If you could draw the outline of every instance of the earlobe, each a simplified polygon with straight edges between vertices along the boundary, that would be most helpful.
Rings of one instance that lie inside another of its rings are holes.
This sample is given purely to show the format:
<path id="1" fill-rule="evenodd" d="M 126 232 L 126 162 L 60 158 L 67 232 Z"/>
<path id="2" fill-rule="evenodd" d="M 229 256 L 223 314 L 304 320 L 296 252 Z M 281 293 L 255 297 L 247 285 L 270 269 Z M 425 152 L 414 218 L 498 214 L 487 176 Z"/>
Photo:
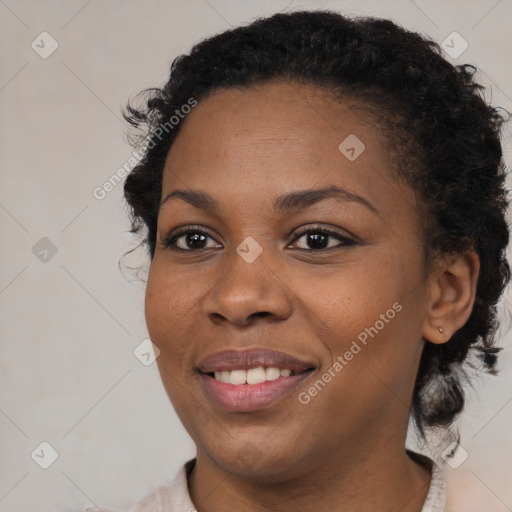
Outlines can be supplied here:
<path id="1" fill-rule="evenodd" d="M 447 343 L 452 335 L 465 324 L 471 313 L 475 299 L 480 266 L 479 259 L 476 251 L 472 250 L 466 253 L 452 255 L 441 260 L 431 274 L 429 282 L 430 296 L 422 331 L 423 338 L 435 344 Z"/>

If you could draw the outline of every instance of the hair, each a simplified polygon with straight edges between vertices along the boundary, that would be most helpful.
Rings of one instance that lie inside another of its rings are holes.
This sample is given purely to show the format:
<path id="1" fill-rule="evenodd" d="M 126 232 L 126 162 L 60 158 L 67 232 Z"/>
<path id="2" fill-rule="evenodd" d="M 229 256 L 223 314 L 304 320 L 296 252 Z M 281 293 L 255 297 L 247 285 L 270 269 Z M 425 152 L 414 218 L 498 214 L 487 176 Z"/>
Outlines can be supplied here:
<path id="1" fill-rule="evenodd" d="M 197 43 L 188 54 L 179 56 L 172 62 L 169 79 L 162 88 L 144 89 L 136 99 L 143 98 L 140 107 L 128 102 L 123 116 L 141 135 L 130 139 L 134 146 L 144 144 L 144 154 L 125 180 L 124 194 L 130 210 L 131 232 L 140 237 L 152 260 L 155 252 L 157 220 L 162 191 L 162 175 L 166 157 L 179 131 L 181 123 L 170 125 L 169 119 L 194 101 L 199 102 L 217 89 L 252 87 L 274 81 L 307 84 L 327 89 L 335 96 L 359 105 L 385 128 L 382 132 L 392 156 L 398 179 L 405 179 L 421 200 L 426 261 L 432 261 L 435 254 L 461 254 L 475 249 L 481 262 L 474 306 L 468 321 L 443 344 L 425 343 L 413 392 L 411 416 L 422 437 L 426 427 L 449 427 L 464 407 L 463 381 L 468 377 L 461 369 L 470 349 L 474 349 L 483 369 L 494 374 L 498 348 L 493 345 L 497 327 L 497 303 L 511 275 L 506 257 L 509 233 L 505 215 L 509 203 L 505 187 L 507 170 L 502 159 L 501 130 L 511 113 L 488 105 L 482 92 L 485 88 L 474 81 L 475 67 L 467 64 L 454 66 L 445 60 L 438 44 L 425 36 L 407 30 L 389 20 L 371 17 L 348 17 L 332 11 L 298 11 L 277 14 L 224 32 Z"/>

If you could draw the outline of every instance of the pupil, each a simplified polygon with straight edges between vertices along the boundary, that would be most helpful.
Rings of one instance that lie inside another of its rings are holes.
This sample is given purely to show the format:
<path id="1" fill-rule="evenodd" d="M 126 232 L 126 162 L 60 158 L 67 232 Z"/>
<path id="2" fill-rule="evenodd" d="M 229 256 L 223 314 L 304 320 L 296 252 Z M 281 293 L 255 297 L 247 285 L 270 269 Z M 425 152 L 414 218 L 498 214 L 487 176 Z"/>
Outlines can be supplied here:
<path id="1" fill-rule="evenodd" d="M 313 246 L 316 247 L 324 248 L 327 237 L 321 234 L 312 234 L 314 235 L 309 235 L 309 237 L 308 241 L 313 241 Z M 320 239 L 320 243 L 316 243 L 319 241 Z"/>
<path id="2" fill-rule="evenodd" d="M 308 242 L 312 242 L 313 247 L 319 248 L 324 248 L 326 244 L 327 237 L 322 234 L 309 234 L 308 237 Z M 205 235 L 197 233 L 187 235 L 188 240 L 186 241 L 190 244 L 194 245 L 195 247 L 199 247 L 205 240 Z"/>
<path id="3" fill-rule="evenodd" d="M 204 242 L 205 236 L 201 234 L 197 233 L 190 235 L 189 233 L 188 238 L 188 242 L 192 242 L 192 243 L 195 247 L 199 246 L 201 242 Z M 202 238 L 202 240 L 199 240 L 199 238 Z"/>

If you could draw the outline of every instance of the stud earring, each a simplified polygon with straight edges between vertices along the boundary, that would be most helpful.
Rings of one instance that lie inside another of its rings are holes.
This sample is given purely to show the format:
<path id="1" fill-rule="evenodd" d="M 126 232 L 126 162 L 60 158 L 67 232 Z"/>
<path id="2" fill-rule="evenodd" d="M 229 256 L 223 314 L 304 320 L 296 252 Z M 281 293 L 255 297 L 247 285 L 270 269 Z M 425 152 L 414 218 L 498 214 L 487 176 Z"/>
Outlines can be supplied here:
<path id="1" fill-rule="evenodd" d="M 440 333 L 444 333 L 444 329 L 440 326 L 439 325 L 438 329 Z"/>

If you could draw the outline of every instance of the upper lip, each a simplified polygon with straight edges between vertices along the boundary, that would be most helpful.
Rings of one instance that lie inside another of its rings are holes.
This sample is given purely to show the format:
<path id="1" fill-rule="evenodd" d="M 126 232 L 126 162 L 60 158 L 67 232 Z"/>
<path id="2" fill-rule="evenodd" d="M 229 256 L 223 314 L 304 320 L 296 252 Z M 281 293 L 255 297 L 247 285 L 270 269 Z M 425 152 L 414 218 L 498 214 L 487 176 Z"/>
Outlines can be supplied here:
<path id="1" fill-rule="evenodd" d="M 269 349 L 263 348 L 252 348 L 254 349 L 234 350 L 226 350 L 215 353 L 207 357 L 200 362 L 198 366 L 199 371 L 203 373 L 212 373 L 218 371 L 229 371 L 239 369 L 248 370 L 252 368 L 263 367 L 273 367 L 290 369 L 297 373 L 302 372 L 306 370 L 315 368 L 315 364 L 297 358 L 284 353 Z"/>

